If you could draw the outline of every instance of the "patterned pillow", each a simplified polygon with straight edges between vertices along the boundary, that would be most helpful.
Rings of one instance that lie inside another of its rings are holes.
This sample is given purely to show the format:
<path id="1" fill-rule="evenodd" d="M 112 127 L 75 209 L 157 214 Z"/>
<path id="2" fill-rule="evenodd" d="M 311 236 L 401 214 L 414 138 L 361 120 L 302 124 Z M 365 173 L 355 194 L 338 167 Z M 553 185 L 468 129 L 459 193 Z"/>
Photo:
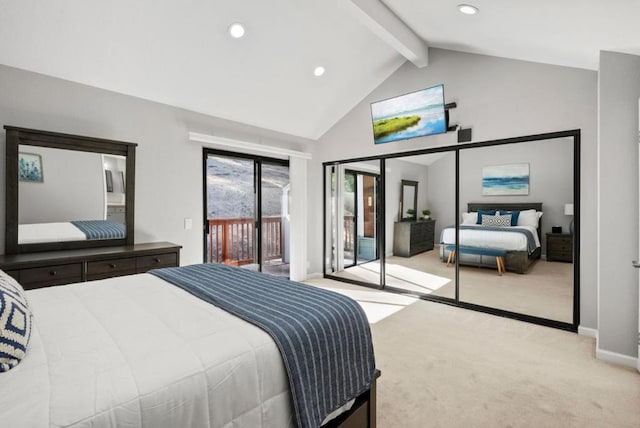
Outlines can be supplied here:
<path id="1" fill-rule="evenodd" d="M 4 272 L 0 271 L 0 372 L 6 372 L 17 365 L 24 358 L 31 333 L 32 315 L 22 287 L 11 277 Z"/>
<path id="2" fill-rule="evenodd" d="M 482 217 L 485 216 L 492 216 L 496 215 L 496 210 L 478 210 L 477 223 L 475 223 L 481 225 L 482 223 Z"/>
<path id="3" fill-rule="evenodd" d="M 482 226 L 503 227 L 511 227 L 511 221 L 512 215 L 508 214 L 506 215 L 502 215 L 488 216 L 486 215 L 482 217 Z"/>

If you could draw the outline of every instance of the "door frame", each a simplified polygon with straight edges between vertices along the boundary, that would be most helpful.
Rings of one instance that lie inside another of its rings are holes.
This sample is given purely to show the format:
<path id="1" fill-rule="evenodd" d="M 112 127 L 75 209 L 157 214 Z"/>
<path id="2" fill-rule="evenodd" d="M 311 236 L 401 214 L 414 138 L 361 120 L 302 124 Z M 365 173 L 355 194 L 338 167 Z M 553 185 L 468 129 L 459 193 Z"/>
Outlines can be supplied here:
<path id="1" fill-rule="evenodd" d="M 381 187 L 380 180 L 380 174 L 352 169 L 344 169 L 344 175 L 354 175 L 354 225 L 355 223 L 354 232 L 354 259 L 353 264 L 343 267 L 352 267 L 358 265 L 358 218 L 360 214 L 358 207 L 358 200 L 360 193 L 358 190 L 358 175 L 373 177 L 374 181 L 375 197 L 376 197 L 375 206 L 376 224 L 374 225 L 376 241 L 376 253 L 374 259 L 368 260 L 366 261 L 368 262 L 380 259 L 378 248 L 378 242 L 380 233 L 378 228 L 380 215 L 379 208 L 379 188 Z"/>

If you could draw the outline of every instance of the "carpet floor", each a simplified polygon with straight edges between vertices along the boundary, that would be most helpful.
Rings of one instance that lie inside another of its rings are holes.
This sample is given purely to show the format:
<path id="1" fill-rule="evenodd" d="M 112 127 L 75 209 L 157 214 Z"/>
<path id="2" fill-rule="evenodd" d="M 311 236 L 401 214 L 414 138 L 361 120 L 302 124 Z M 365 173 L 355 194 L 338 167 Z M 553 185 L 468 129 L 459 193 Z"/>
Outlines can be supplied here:
<path id="1" fill-rule="evenodd" d="M 499 276 L 496 269 L 468 266 L 460 266 L 460 300 L 466 302 L 568 323 L 573 322 L 573 264 L 538 260 L 525 275 L 509 272 Z M 448 267 L 440 260 L 437 248 L 408 258 L 391 256 L 386 259 L 386 284 L 397 289 L 418 293 L 454 298 L 455 289 L 454 285 L 455 271 L 453 266 Z M 348 268 L 333 275 L 378 284 L 380 267 L 378 260 Z"/>
<path id="2" fill-rule="evenodd" d="M 595 340 L 572 333 L 408 297 L 324 279 L 313 279 L 306 283 L 345 294 L 360 302 L 371 322 L 377 366 L 383 374 L 378 382 L 378 428 L 467 427 L 633 427 L 640 428 L 640 375 L 634 370 L 595 359 Z"/>

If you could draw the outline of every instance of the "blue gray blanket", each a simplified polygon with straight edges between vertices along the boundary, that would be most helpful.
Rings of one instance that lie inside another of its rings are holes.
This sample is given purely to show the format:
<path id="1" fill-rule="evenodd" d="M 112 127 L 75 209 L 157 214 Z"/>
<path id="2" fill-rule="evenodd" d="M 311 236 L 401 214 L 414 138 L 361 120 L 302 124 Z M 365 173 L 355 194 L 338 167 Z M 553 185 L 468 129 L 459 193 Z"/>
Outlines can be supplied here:
<path id="1" fill-rule="evenodd" d="M 319 427 L 326 416 L 344 404 L 367 390 L 374 379 L 375 364 L 370 329 L 366 316 L 356 301 L 342 295 L 269 275 L 219 264 L 209 264 L 152 270 L 151 273 L 222 309 L 259 327 L 272 336 L 280 351 L 288 374 L 297 426 L 301 428 Z"/>
<path id="2" fill-rule="evenodd" d="M 88 220 L 84 221 L 71 221 L 71 223 L 83 232 L 86 236 L 87 240 L 106 239 L 121 239 L 125 237 L 125 226 L 122 224 L 108 220 Z"/>
<path id="3" fill-rule="evenodd" d="M 499 227 L 481 226 L 483 227 L 476 226 L 460 225 L 460 230 L 470 230 L 495 231 L 511 233 L 519 233 L 525 235 L 527 239 L 527 246 L 528 254 L 531 255 L 535 251 L 537 247 L 535 239 L 533 234 L 530 230 L 522 228 L 515 227 Z M 446 229 L 455 228 L 455 226 L 450 226 L 443 229 L 441 234 L 440 243 L 446 243 L 443 240 L 443 236 Z M 448 242 L 445 244 L 455 244 L 455 242 Z"/>

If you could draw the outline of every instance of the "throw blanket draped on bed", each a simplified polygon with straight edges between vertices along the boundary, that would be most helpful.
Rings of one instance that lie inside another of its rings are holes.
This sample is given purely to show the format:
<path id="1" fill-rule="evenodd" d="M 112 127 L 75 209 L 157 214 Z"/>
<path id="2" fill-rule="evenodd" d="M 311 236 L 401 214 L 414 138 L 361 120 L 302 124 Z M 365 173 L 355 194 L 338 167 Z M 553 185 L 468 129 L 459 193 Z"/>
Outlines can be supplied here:
<path id="1" fill-rule="evenodd" d="M 460 230 L 491 231 L 502 232 L 515 233 L 519 233 L 525 235 L 527 239 L 527 249 L 529 255 L 533 253 L 537 248 L 535 239 L 533 234 L 530 230 L 514 227 L 499 227 L 481 226 L 483 227 L 472 226 L 460 225 Z M 450 226 L 442 230 L 441 238 L 439 243 L 443 243 L 443 236 L 446 229 L 455 228 L 455 226 Z M 456 242 L 449 242 L 446 244 L 453 244 Z"/>
<path id="2" fill-rule="evenodd" d="M 87 240 L 106 239 L 117 239 L 125 237 L 125 226 L 122 224 L 108 220 L 87 220 L 83 221 L 72 221 L 71 223 L 83 232 L 86 236 Z"/>
<path id="3" fill-rule="evenodd" d="M 319 427 L 326 416 L 339 407 L 367 390 L 374 379 L 375 364 L 370 329 L 366 316 L 360 306 L 350 298 L 325 290 L 256 272 L 217 264 L 152 270 L 151 273 L 214 305 L 219 307 L 261 328 L 273 338 L 281 352 L 289 379 L 297 423 L 300 428 Z"/>

